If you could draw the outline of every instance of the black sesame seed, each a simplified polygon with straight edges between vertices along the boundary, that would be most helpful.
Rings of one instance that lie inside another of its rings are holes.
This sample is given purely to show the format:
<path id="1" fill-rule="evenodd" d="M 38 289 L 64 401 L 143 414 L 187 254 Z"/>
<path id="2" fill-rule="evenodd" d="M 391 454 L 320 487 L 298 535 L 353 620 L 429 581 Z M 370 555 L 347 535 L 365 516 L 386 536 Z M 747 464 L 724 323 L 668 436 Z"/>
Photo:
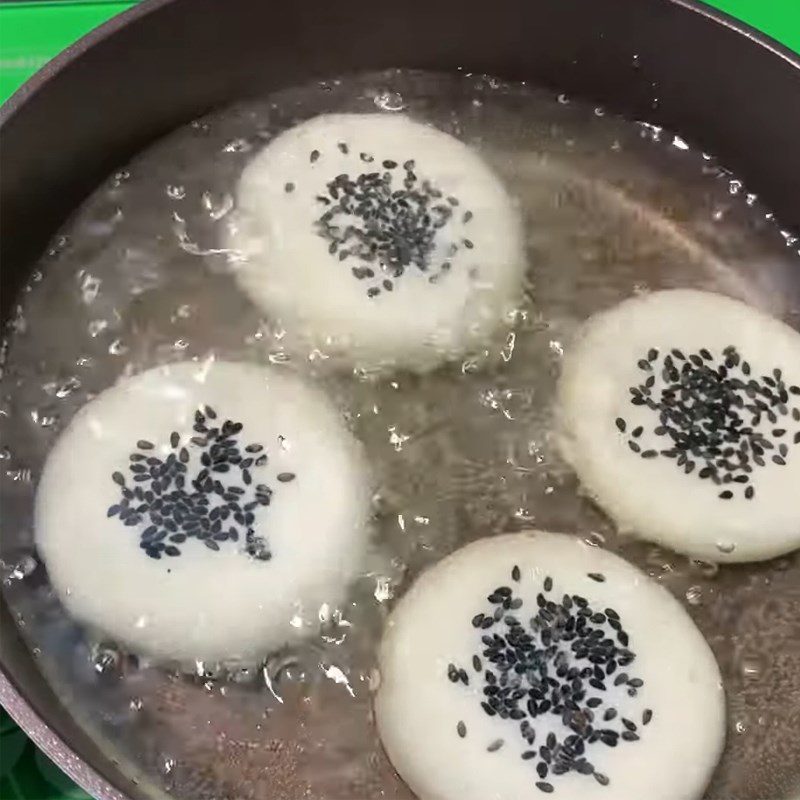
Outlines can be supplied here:
<path id="1" fill-rule="evenodd" d="M 554 791 L 554 787 L 549 782 L 543 781 L 539 781 L 535 784 L 538 789 L 544 793 L 551 793 Z"/>
<path id="2" fill-rule="evenodd" d="M 596 582 L 605 582 L 605 576 L 600 573 L 587 573 L 587 576 L 591 579 Z"/>
<path id="3" fill-rule="evenodd" d="M 112 480 L 120 486 L 125 486 L 125 479 L 122 473 L 118 472 L 112 473 Z"/>
<path id="4" fill-rule="evenodd" d="M 512 569 L 511 576 L 514 581 L 519 581 L 521 577 L 521 572 L 519 567 L 516 564 Z"/>
<path id="5" fill-rule="evenodd" d="M 600 731 L 600 736 L 599 738 L 602 743 L 609 747 L 615 747 L 618 745 L 619 735 L 615 731 L 609 730 Z"/>
<path id="6" fill-rule="evenodd" d="M 139 440 L 137 443 L 137 447 L 141 450 L 150 450 L 154 449 L 154 445 L 152 442 L 145 440 Z"/>
<path id="7" fill-rule="evenodd" d="M 457 725 L 457 732 L 460 738 L 465 738 L 467 734 L 467 729 L 465 724 L 463 721 L 459 721 Z"/>

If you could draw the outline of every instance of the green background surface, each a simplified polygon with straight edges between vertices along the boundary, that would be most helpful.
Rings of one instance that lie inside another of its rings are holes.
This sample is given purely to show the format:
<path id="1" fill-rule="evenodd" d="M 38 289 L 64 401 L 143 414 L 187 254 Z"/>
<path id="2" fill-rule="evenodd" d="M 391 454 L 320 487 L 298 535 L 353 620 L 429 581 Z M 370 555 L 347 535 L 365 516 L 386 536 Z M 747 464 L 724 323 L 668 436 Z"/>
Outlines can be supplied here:
<path id="1" fill-rule="evenodd" d="M 122 2 L 115 0 L 86 0 L 79 2 L 64 0 L 41 0 L 37 2 L 0 2 L 0 102 L 4 101 L 26 79 L 56 54 L 82 35 L 116 14 L 134 5 L 134 1 Z M 44 756 L 32 744 L 0 708 L 0 800 L 87 800 L 88 796 L 79 789 Z M 714 0 L 712 5 L 743 20 L 800 53 L 800 0 Z"/>

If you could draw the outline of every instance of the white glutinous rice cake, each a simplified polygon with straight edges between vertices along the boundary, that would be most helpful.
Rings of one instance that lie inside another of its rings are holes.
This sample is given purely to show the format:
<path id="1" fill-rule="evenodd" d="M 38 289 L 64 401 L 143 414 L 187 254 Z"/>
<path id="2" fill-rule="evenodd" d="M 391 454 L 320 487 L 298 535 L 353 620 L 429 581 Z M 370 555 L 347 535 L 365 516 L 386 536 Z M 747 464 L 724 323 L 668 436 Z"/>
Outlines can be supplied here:
<path id="1" fill-rule="evenodd" d="M 277 368 L 207 360 L 161 366 L 120 381 L 86 404 L 76 415 L 49 454 L 36 495 L 35 538 L 53 584 L 66 608 L 78 619 L 138 652 L 163 659 L 229 661 L 253 659 L 318 628 L 321 607 L 343 601 L 348 582 L 360 569 L 367 542 L 370 501 L 369 481 L 360 446 L 346 428 L 339 412 L 320 392 Z"/>
<path id="2" fill-rule="evenodd" d="M 690 290 L 665 290 L 634 297 L 587 320 L 566 352 L 557 403 L 560 439 L 564 455 L 573 466 L 586 492 L 611 515 L 620 529 L 699 559 L 715 562 L 768 560 L 800 546 L 800 332 L 744 303 L 714 293 Z"/>
<path id="3" fill-rule="evenodd" d="M 286 330 L 286 343 L 308 353 L 318 349 L 345 364 L 367 368 L 394 366 L 424 370 L 486 344 L 492 333 L 507 322 L 521 295 L 525 266 L 524 242 L 517 208 L 497 175 L 476 152 L 453 136 L 402 115 L 374 113 L 370 114 L 331 114 L 315 117 L 280 134 L 257 154 L 244 170 L 237 189 L 236 214 L 227 234 L 238 282 L 256 305 Z"/>
<path id="4" fill-rule="evenodd" d="M 725 745 L 725 700 L 715 656 L 687 613 L 666 589 L 614 554 L 567 535 L 530 531 L 481 539 L 457 551 L 422 574 L 390 614 L 380 651 L 380 682 L 374 705 L 382 744 L 397 771 L 420 800 L 518 800 L 551 794 L 566 800 L 700 800 Z"/>

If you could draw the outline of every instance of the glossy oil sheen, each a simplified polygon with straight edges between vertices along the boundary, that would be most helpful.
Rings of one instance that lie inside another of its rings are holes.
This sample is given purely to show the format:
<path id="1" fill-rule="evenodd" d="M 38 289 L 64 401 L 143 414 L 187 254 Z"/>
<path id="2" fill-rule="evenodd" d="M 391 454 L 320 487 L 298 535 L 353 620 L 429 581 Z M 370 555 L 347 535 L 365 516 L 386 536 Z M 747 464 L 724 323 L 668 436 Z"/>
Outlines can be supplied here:
<path id="1" fill-rule="evenodd" d="M 630 558 L 683 601 L 718 656 L 729 697 L 728 747 L 709 793 L 708 800 L 786 798 L 798 779 L 799 741 L 794 733 L 800 688 L 795 670 L 800 612 L 797 558 L 718 570 L 641 543 L 619 539 L 608 521 L 578 493 L 574 478 L 559 458 L 552 437 L 553 389 L 562 356 L 582 319 L 636 292 L 669 287 L 700 287 L 739 296 L 800 327 L 800 257 L 787 243 L 781 223 L 741 179 L 681 135 L 649 123 L 634 123 L 565 95 L 479 75 L 389 72 L 318 82 L 225 109 L 183 128 L 111 176 L 54 239 L 15 309 L 2 392 L 6 399 L 3 500 L 7 522 L 3 540 L 7 599 L 48 681 L 99 746 L 151 791 L 196 800 L 231 795 L 326 799 L 408 797 L 379 748 L 370 719 L 375 650 L 386 611 L 420 571 L 464 543 L 490 533 L 531 527 L 569 531 Z M 56 602 L 31 545 L 30 515 L 35 481 L 50 445 L 81 404 L 124 374 L 178 358 L 209 357 L 272 363 L 308 375 L 337 400 L 365 447 L 377 479 L 376 540 L 350 598 L 306 645 L 268 655 L 264 668 L 228 673 L 200 663 L 191 676 L 140 660 L 74 625 Z M 347 110 L 410 114 L 466 140 L 493 165 L 520 204 L 530 267 L 515 324 L 484 350 L 422 377 L 401 373 L 378 377 L 331 371 L 321 352 L 306 360 L 284 350 L 280 331 L 241 294 L 231 274 L 236 260 L 221 247 L 242 168 L 278 132 L 319 112 Z"/>

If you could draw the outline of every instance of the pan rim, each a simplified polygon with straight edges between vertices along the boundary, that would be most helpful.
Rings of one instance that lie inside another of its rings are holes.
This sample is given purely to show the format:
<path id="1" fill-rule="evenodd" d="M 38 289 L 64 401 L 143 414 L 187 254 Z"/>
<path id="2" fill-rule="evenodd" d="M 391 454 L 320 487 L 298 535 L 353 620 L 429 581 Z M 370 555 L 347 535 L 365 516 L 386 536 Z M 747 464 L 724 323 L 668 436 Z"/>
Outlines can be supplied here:
<path id="1" fill-rule="evenodd" d="M 95 45 L 108 38 L 127 25 L 156 11 L 175 0 L 142 0 L 139 4 L 127 9 L 84 35 L 49 61 L 18 88 L 0 107 L 0 131 L 30 99 L 42 89 L 48 82 Z M 775 55 L 796 70 L 800 71 L 800 55 L 768 35 L 726 13 L 714 8 L 699 0 L 656 0 L 667 4 L 677 6 L 697 14 L 742 36 Z"/>
<path id="2" fill-rule="evenodd" d="M 83 790 L 98 800 L 130 800 L 129 796 L 121 792 L 70 748 L 59 734 L 55 732 L 14 686 L 0 666 L 0 704 L 12 719 L 42 753 L 48 758 Z"/>

